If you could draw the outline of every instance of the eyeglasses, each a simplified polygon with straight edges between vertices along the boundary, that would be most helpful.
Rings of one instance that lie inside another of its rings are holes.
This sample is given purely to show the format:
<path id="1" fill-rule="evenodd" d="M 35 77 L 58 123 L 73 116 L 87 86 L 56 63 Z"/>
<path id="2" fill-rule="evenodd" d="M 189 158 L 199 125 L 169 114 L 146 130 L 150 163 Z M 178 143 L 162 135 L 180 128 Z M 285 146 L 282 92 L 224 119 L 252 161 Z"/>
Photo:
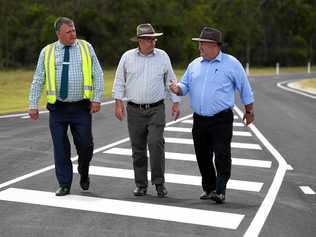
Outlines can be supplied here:
<path id="1" fill-rule="evenodd" d="M 147 37 L 140 37 L 138 38 L 149 42 L 156 42 L 158 39 L 157 38 Z"/>

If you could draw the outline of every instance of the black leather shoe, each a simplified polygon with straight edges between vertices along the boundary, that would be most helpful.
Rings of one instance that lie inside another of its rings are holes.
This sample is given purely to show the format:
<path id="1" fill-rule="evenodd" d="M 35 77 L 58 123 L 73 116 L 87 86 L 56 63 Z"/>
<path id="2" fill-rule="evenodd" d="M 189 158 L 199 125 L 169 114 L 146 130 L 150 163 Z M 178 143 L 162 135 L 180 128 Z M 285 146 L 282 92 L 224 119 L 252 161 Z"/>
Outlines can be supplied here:
<path id="1" fill-rule="evenodd" d="M 168 192 L 165 186 L 163 185 L 165 184 L 156 184 L 156 189 L 158 197 L 166 197 L 168 193 Z"/>
<path id="2" fill-rule="evenodd" d="M 133 192 L 135 197 L 136 196 L 145 196 L 147 193 L 147 188 L 145 187 L 136 187 L 136 188 Z"/>
<path id="3" fill-rule="evenodd" d="M 225 195 L 223 194 L 216 194 L 210 198 L 212 199 L 212 200 L 219 204 L 223 204 L 225 201 Z"/>
<path id="4" fill-rule="evenodd" d="M 81 175 L 80 181 L 80 185 L 83 190 L 88 190 L 90 185 L 90 181 L 89 177 L 85 178 L 82 176 Z"/>
<path id="5" fill-rule="evenodd" d="M 203 191 L 201 195 L 200 194 L 200 199 L 205 200 L 212 199 L 213 196 L 216 195 L 215 191 L 211 191 L 207 192 L 208 191 Z"/>
<path id="6" fill-rule="evenodd" d="M 56 194 L 55 192 L 56 196 L 64 196 L 70 193 L 70 188 L 68 187 L 59 187 L 56 192 Z"/>

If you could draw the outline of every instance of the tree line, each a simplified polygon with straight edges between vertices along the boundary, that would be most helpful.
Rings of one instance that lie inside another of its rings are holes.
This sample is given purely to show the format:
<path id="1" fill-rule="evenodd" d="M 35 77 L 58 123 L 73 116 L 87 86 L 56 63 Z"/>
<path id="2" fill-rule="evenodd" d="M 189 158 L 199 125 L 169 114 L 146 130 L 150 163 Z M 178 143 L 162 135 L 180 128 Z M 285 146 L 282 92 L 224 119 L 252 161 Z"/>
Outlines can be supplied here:
<path id="1" fill-rule="evenodd" d="M 93 45 L 102 65 L 111 66 L 116 66 L 122 53 L 130 48 L 137 47 L 129 39 L 136 34 L 136 26 L 141 23 L 151 23 L 155 28 L 157 32 L 163 32 L 165 36 L 159 37 L 157 47 L 166 50 L 175 66 L 184 66 L 199 54 L 196 42 L 192 42 L 191 37 L 198 37 L 203 26 L 210 26 L 220 29 L 223 33 L 224 43 L 223 50 L 237 57 L 244 65 L 248 62 L 252 66 L 270 66 L 278 62 L 283 66 L 297 66 L 306 65 L 307 62 L 316 63 L 316 0 L 174 0 L 47 0 L 0 0 L 0 69 L 26 67 L 33 67 L 36 63 L 40 50 L 47 44 L 56 40 L 53 24 L 56 18 L 60 16 L 65 16 L 74 20 L 77 32 L 77 37 L 88 40 Z"/>

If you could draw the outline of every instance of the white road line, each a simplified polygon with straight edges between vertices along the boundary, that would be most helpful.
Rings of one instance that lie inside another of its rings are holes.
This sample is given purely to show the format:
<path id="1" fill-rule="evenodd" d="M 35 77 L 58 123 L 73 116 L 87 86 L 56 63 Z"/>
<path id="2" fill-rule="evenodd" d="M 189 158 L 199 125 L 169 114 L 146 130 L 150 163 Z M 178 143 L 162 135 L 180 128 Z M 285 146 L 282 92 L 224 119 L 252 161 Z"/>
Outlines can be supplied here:
<path id="1" fill-rule="evenodd" d="M 261 146 L 257 144 L 247 143 L 242 143 L 232 142 L 231 145 L 232 148 L 252 149 L 258 150 L 262 150 Z M 193 140 L 192 139 L 180 138 L 165 137 L 165 142 L 168 143 L 186 144 L 193 144 Z"/>
<path id="2" fill-rule="evenodd" d="M 303 95 L 313 99 L 316 99 L 316 96 L 314 96 L 310 94 L 304 92 L 298 89 L 295 89 L 284 86 L 283 84 L 286 84 L 293 81 L 289 80 L 288 81 L 278 82 L 277 85 L 279 88 L 292 92 L 293 92 L 297 94 Z"/>
<path id="3" fill-rule="evenodd" d="M 50 170 L 54 169 L 55 165 L 51 165 L 44 168 L 31 172 L 27 174 L 13 179 L 6 182 L 0 184 L 0 188 L 2 188 L 8 186 L 26 179 L 32 177 Z M 125 142 L 129 141 L 129 139 L 128 137 L 118 141 L 99 148 L 95 149 L 93 153 L 96 153 L 110 148 Z M 194 115 L 190 114 L 181 118 L 176 121 L 173 121 L 166 124 L 166 126 L 172 125 L 181 121 L 192 117 Z M 79 158 L 76 156 L 71 158 L 72 161 L 75 161 Z M 108 101 L 110 102 L 104 102 L 103 104 L 107 103 L 108 104 L 113 103 L 113 101 Z M 16 116 L 15 114 L 15 117 L 17 117 L 21 115 Z"/>
<path id="4" fill-rule="evenodd" d="M 0 184 L 0 188 L 2 188 L 13 184 L 26 179 L 32 177 L 50 170 L 54 169 L 55 165 L 51 165 L 46 167 L 27 174 Z M 129 141 L 129 138 L 125 138 L 123 139 L 118 141 L 107 145 L 94 150 L 93 153 L 96 153 L 110 148 L 118 145 L 125 142 Z M 78 156 L 76 156 L 70 159 L 73 161 L 74 161 L 78 159 Z"/>
<path id="5" fill-rule="evenodd" d="M 245 216 L 244 215 L 224 212 L 219 212 L 188 208 L 163 205 L 145 203 L 101 198 L 73 195 L 69 195 L 62 197 L 56 197 L 54 193 L 48 192 L 22 189 L 10 188 L 0 192 L 0 199 L 8 201 L 56 207 L 104 213 L 108 213 L 118 215 L 131 216 L 141 218 L 146 218 L 158 220 L 169 221 L 191 224 L 231 229 L 236 230 Z"/>
<path id="6" fill-rule="evenodd" d="M 232 163 L 233 165 L 244 166 L 255 167 L 266 168 L 270 168 L 272 162 L 270 161 L 257 160 L 253 159 L 237 158 L 232 158 Z M 168 159 L 176 160 L 189 161 L 196 161 L 196 157 L 192 154 L 182 153 L 169 152 L 165 152 L 165 158 Z M 132 155 L 132 150 L 128 148 L 119 148 L 115 147 L 107 150 L 102 153 L 130 156 Z"/>
<path id="7" fill-rule="evenodd" d="M 165 127 L 165 131 L 178 132 L 190 133 L 192 132 L 192 128 L 178 127 Z M 239 131 L 233 131 L 233 136 L 245 136 L 249 137 L 253 135 L 249 132 Z"/>
<path id="8" fill-rule="evenodd" d="M 310 195 L 314 195 L 316 193 L 308 186 L 299 186 L 300 190 L 301 189 L 304 194 Z"/>
<path id="9" fill-rule="evenodd" d="M 94 175 L 119 178 L 134 179 L 134 170 L 128 169 L 113 168 L 105 167 L 93 166 L 89 166 L 89 174 Z M 201 176 L 184 175 L 168 173 L 165 173 L 165 179 L 167 183 L 171 183 L 188 185 L 201 186 Z M 263 185 L 263 182 L 244 181 L 240 180 L 229 180 L 227 186 L 228 189 L 240 190 L 245 191 L 260 192 Z M 74 169 L 73 169 L 76 174 L 77 172 L 77 165 L 73 165 Z M 152 173 L 148 172 L 148 178 L 150 179 Z"/>
<path id="10" fill-rule="evenodd" d="M 235 115 L 234 114 L 234 119 L 239 119 L 239 117 Z"/>
<path id="11" fill-rule="evenodd" d="M 233 122 L 233 126 L 236 127 L 243 127 L 246 125 L 244 123 L 240 122 Z M 182 121 L 182 123 L 191 124 L 193 124 L 193 120 L 186 120 Z"/>
<path id="12" fill-rule="evenodd" d="M 249 127 L 255 135 L 262 143 L 278 162 L 278 168 L 272 182 L 271 186 L 270 186 L 266 196 L 265 196 L 263 201 L 244 235 L 244 237 L 252 237 L 259 236 L 261 230 L 271 210 L 284 178 L 287 168 L 287 163 L 283 157 L 253 124 L 250 124 Z M 243 115 L 242 111 L 235 105 L 234 109 L 241 118 Z"/>

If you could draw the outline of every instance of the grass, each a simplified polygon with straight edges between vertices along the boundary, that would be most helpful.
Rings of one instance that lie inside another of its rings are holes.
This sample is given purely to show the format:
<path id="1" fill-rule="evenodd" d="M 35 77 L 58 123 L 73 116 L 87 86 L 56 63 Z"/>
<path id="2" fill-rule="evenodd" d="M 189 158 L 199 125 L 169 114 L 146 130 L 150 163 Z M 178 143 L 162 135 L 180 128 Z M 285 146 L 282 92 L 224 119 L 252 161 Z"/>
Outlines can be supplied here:
<path id="1" fill-rule="evenodd" d="M 30 86 L 33 78 L 33 71 L 27 70 L 17 70 L 15 71 L 0 71 L 0 102 L 1 100 L 0 109 L 0 114 L 4 114 L 16 112 L 28 112 L 28 99 Z M 105 86 L 105 93 L 104 97 L 107 98 L 111 96 L 112 85 L 115 72 L 114 70 L 106 70 L 103 78 L 106 78 L 104 88 Z M 39 108 L 41 109 L 45 108 L 46 104 L 46 94 L 44 90 L 41 97 L 39 104 Z"/>
<path id="2" fill-rule="evenodd" d="M 4 114 L 16 112 L 28 112 L 28 97 L 30 85 L 32 81 L 33 75 L 33 71 L 29 70 L 13 70 L 11 71 L 0 71 L 0 114 Z M 104 99 L 111 97 L 111 92 L 114 78 L 115 74 L 115 69 L 106 69 L 104 73 L 105 88 L 105 92 Z M 271 75 L 275 74 L 275 68 L 259 68 L 257 69 L 250 69 L 250 75 Z M 293 68 L 280 68 L 280 73 L 291 73 L 306 72 L 306 67 L 295 67 Z M 314 80 L 305 80 L 301 82 L 307 87 L 316 88 L 316 79 Z M 39 104 L 40 109 L 44 109 L 46 104 L 46 99 L 45 92 L 43 92 Z M 180 79 L 184 72 L 184 69 L 176 69 L 175 72 L 178 79 Z M 316 68 L 312 68 L 312 71 L 316 71 Z"/>

